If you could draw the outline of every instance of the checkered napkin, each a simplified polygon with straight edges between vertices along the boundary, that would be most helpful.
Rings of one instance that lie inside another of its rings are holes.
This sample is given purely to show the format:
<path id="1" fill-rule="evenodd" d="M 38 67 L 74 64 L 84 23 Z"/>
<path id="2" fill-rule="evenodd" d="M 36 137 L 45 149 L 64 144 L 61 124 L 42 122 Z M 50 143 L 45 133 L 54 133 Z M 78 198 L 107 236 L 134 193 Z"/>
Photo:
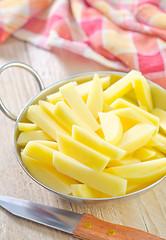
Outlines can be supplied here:
<path id="1" fill-rule="evenodd" d="M 27 41 L 37 46 L 54 52 L 58 48 L 62 48 L 85 57 L 93 60 L 113 69 L 123 71 L 128 71 L 131 69 L 136 69 L 142 72 L 148 78 L 166 88 L 166 0 L 0 0 L 0 41 L 1 43 L 11 35 L 23 40 Z"/>

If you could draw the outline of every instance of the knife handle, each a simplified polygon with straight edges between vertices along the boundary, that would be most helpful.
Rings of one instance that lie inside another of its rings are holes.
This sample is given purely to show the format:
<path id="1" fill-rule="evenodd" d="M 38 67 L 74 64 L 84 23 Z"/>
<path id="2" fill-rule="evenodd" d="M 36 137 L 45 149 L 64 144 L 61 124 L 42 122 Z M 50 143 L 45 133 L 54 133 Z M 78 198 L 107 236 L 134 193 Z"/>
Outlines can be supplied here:
<path id="1" fill-rule="evenodd" d="M 124 226 L 110 223 L 99 219 L 89 214 L 83 214 L 82 218 L 81 219 L 75 229 L 73 233 L 74 237 L 76 237 L 80 239 L 87 240 L 164 240 L 164 239 L 151 234 L 140 230 Z"/>

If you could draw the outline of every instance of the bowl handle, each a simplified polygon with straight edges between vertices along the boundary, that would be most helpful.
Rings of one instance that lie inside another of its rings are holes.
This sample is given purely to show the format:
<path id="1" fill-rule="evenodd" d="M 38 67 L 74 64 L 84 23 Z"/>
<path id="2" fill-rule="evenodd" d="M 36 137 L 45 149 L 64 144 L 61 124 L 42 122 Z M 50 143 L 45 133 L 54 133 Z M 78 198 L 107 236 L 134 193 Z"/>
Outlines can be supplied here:
<path id="1" fill-rule="evenodd" d="M 32 74 L 35 78 L 39 86 L 40 91 L 45 89 L 43 82 L 41 78 L 38 74 L 33 68 L 26 64 L 19 62 L 8 62 L 6 63 L 1 66 L 0 67 L 0 73 L 1 73 L 6 69 L 12 67 L 18 67 L 23 68 Z M 16 121 L 18 117 L 13 114 L 6 108 L 1 99 L 0 100 L 0 110 L 9 118 L 14 121 Z"/>

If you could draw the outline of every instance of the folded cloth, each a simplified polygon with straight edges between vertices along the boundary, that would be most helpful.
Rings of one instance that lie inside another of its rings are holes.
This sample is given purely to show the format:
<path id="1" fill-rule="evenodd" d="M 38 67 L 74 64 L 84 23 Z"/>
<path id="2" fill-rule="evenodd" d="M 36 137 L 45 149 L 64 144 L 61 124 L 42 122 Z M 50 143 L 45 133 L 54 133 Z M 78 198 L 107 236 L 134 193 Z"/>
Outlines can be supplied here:
<path id="1" fill-rule="evenodd" d="M 135 69 L 140 71 L 149 79 L 166 88 L 166 0 L 72 0 L 0 0 L 0 41 L 1 43 L 11 35 L 45 49 L 55 52 L 57 48 L 62 48 L 98 62 L 113 69 L 127 72 L 131 69 Z"/>

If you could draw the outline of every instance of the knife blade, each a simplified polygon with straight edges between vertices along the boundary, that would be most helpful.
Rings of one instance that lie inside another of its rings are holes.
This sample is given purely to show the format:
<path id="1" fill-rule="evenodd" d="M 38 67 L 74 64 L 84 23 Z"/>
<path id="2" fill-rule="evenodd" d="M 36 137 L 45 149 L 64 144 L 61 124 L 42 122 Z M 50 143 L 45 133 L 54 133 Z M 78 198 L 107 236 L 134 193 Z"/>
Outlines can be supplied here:
<path id="1" fill-rule="evenodd" d="M 141 239 L 148 240 L 164 240 L 164 239 L 153 235 L 144 231 L 124 226 L 110 223 L 99 219 L 92 215 L 84 213 L 85 214 L 81 214 L 57 208 L 36 203 L 21 199 L 5 196 L 0 196 L 0 206 L 5 209 L 9 212 L 16 216 L 21 217 L 46 226 L 65 232 L 71 234 L 75 237 L 85 240 L 143 240 Z"/>

